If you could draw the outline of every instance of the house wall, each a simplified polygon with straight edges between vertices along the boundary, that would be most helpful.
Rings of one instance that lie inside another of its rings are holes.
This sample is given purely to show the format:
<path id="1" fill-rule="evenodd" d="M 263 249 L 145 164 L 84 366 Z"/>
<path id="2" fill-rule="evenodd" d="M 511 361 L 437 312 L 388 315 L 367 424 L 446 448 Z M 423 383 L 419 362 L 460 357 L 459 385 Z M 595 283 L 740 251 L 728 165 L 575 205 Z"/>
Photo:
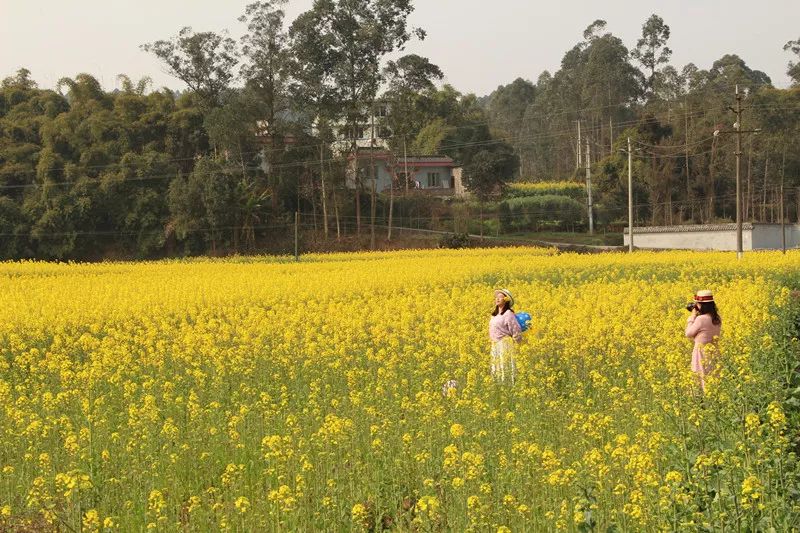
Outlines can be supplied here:
<path id="1" fill-rule="evenodd" d="M 452 169 L 449 167 L 426 167 L 420 168 L 417 172 L 412 175 L 412 179 L 419 182 L 422 188 L 428 188 L 428 172 L 434 172 L 439 173 L 441 184 L 438 188 L 452 188 Z"/>
<path id="2" fill-rule="evenodd" d="M 441 184 L 439 188 L 451 188 L 453 183 L 452 174 L 452 168 L 443 166 L 441 167 L 425 167 L 421 168 L 412 174 L 412 179 L 420 182 L 421 188 L 428 189 L 428 172 L 438 172 L 440 176 Z M 376 161 L 376 183 L 378 192 L 387 191 L 391 184 L 392 175 L 384 161 Z M 363 186 L 370 191 L 372 184 L 369 172 L 369 161 L 364 161 Z"/>
<path id="3" fill-rule="evenodd" d="M 380 192 L 389 188 L 392 180 L 391 174 L 383 161 L 375 160 L 375 166 L 376 170 L 375 175 L 377 191 Z M 369 169 L 369 161 L 367 160 L 362 164 L 364 165 L 362 179 L 363 181 L 362 186 L 368 190 L 371 190 L 372 186 L 372 181 Z"/>

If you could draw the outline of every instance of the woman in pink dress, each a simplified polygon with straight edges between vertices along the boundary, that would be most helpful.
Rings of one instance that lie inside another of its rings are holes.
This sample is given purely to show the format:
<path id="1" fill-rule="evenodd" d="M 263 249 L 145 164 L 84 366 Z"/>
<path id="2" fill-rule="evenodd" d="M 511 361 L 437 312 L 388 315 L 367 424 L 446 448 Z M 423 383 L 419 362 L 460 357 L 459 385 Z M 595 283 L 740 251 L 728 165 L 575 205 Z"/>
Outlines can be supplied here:
<path id="1" fill-rule="evenodd" d="M 706 353 L 706 346 L 710 344 L 713 346 L 712 353 L 716 347 L 716 341 L 721 334 L 721 320 L 714 301 L 712 292 L 708 290 L 697 291 L 694 297 L 695 304 L 688 319 L 685 333 L 686 337 L 694 340 L 694 345 L 692 356 L 691 368 L 698 376 L 701 387 L 705 393 L 706 378 L 713 370 L 714 366 L 710 353 Z"/>
<path id="2" fill-rule="evenodd" d="M 521 340 L 522 331 L 512 308 L 514 303 L 513 295 L 506 289 L 496 289 L 494 293 L 495 299 L 495 307 L 489 323 L 489 336 L 492 343 L 491 352 L 491 373 L 495 380 L 502 382 L 508 380 L 513 384 L 515 380 L 516 369 L 515 358 L 515 344 Z"/>

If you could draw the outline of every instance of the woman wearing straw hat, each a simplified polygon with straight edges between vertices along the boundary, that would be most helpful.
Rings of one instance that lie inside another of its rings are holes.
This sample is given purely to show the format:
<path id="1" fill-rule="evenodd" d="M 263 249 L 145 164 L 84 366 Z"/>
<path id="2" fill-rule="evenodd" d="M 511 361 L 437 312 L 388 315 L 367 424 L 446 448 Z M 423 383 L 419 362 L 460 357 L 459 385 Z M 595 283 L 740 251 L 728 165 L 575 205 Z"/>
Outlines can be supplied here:
<path id="1" fill-rule="evenodd" d="M 711 344 L 715 345 L 716 339 L 721 335 L 721 319 L 718 313 L 712 292 L 708 290 L 701 290 L 694 295 L 694 305 L 691 309 L 691 314 L 687 322 L 685 333 L 686 337 L 694 340 L 691 368 L 698 376 L 702 390 L 705 392 L 705 380 L 707 375 L 713 371 L 713 363 L 710 359 L 710 354 L 706 353 L 706 345 Z"/>
<path id="2" fill-rule="evenodd" d="M 515 360 L 515 343 L 521 340 L 522 330 L 516 318 L 513 308 L 514 300 L 512 294 L 506 289 L 496 289 L 494 293 L 495 299 L 495 307 L 489 323 L 489 336 L 492 343 L 491 354 L 491 373 L 494 378 L 502 383 L 508 380 L 513 384 L 515 380 L 516 369 Z"/>

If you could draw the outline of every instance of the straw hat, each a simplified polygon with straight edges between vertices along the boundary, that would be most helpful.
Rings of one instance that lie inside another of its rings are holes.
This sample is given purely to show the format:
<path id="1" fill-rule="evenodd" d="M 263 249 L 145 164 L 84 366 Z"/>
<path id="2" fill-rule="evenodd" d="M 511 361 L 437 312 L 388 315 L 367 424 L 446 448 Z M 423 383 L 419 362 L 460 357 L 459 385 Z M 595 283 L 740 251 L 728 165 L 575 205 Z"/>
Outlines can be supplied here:
<path id="1" fill-rule="evenodd" d="M 712 291 L 708 290 L 701 290 L 696 293 L 694 297 L 694 301 L 699 303 L 708 302 L 714 302 Z"/>
<path id="2" fill-rule="evenodd" d="M 494 293 L 500 293 L 504 295 L 509 303 L 509 307 L 513 307 L 514 303 L 514 299 L 512 294 L 511 293 L 511 292 L 506 289 L 500 288 L 494 290 Z"/>

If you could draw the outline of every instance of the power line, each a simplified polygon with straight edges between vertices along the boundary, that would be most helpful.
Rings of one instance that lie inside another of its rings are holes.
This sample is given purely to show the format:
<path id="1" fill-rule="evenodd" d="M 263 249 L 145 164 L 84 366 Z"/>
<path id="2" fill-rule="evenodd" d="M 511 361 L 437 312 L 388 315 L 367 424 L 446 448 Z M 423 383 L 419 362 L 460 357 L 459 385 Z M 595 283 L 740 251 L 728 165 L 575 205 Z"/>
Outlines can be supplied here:
<path id="1" fill-rule="evenodd" d="M 564 110 L 546 115 L 549 117 L 575 113 L 579 115 L 589 111 L 632 105 L 628 102 L 620 102 L 620 103 L 589 107 L 576 110 Z M 285 151 L 287 147 L 296 148 L 311 148 L 319 146 L 319 142 L 302 145 L 287 145 L 283 147 L 263 148 L 257 151 L 242 153 L 239 157 L 260 155 L 266 153 Z M 494 125 L 506 123 L 518 122 L 517 120 L 497 121 L 488 119 L 484 121 L 477 121 L 449 127 L 458 130 L 472 128 L 483 125 Z M 75 166 L 82 170 L 99 170 L 109 168 L 120 168 L 121 162 L 104 165 Z M 652 121 L 661 122 L 656 116 L 648 119 L 638 119 L 614 123 L 617 126 L 629 125 Z M 788 109 L 798 107 L 795 103 L 783 106 L 775 104 L 755 104 L 750 107 L 759 107 L 780 109 L 784 108 Z M 176 158 L 157 160 L 158 164 L 183 162 L 198 159 L 194 157 Z M 38 169 L 23 173 L 29 175 L 41 172 L 66 171 L 64 167 L 51 167 L 47 169 Z M 504 138 L 497 138 L 500 142 L 525 140 L 527 138 L 508 136 Z M 705 114 L 709 110 L 706 108 L 692 112 L 690 116 Z M 382 140 L 401 138 L 400 134 L 381 137 Z M 603 130 L 605 126 L 599 125 L 589 129 L 596 132 Z M 526 115 L 520 121 L 531 121 Z M 461 146 L 446 146 L 442 148 L 452 148 Z M 141 157 L 145 154 L 134 154 Z M 565 132 L 571 134 L 571 129 Z M 463 144 L 464 148 L 469 144 Z M 14 175 L 23 174 L 18 172 Z"/>

